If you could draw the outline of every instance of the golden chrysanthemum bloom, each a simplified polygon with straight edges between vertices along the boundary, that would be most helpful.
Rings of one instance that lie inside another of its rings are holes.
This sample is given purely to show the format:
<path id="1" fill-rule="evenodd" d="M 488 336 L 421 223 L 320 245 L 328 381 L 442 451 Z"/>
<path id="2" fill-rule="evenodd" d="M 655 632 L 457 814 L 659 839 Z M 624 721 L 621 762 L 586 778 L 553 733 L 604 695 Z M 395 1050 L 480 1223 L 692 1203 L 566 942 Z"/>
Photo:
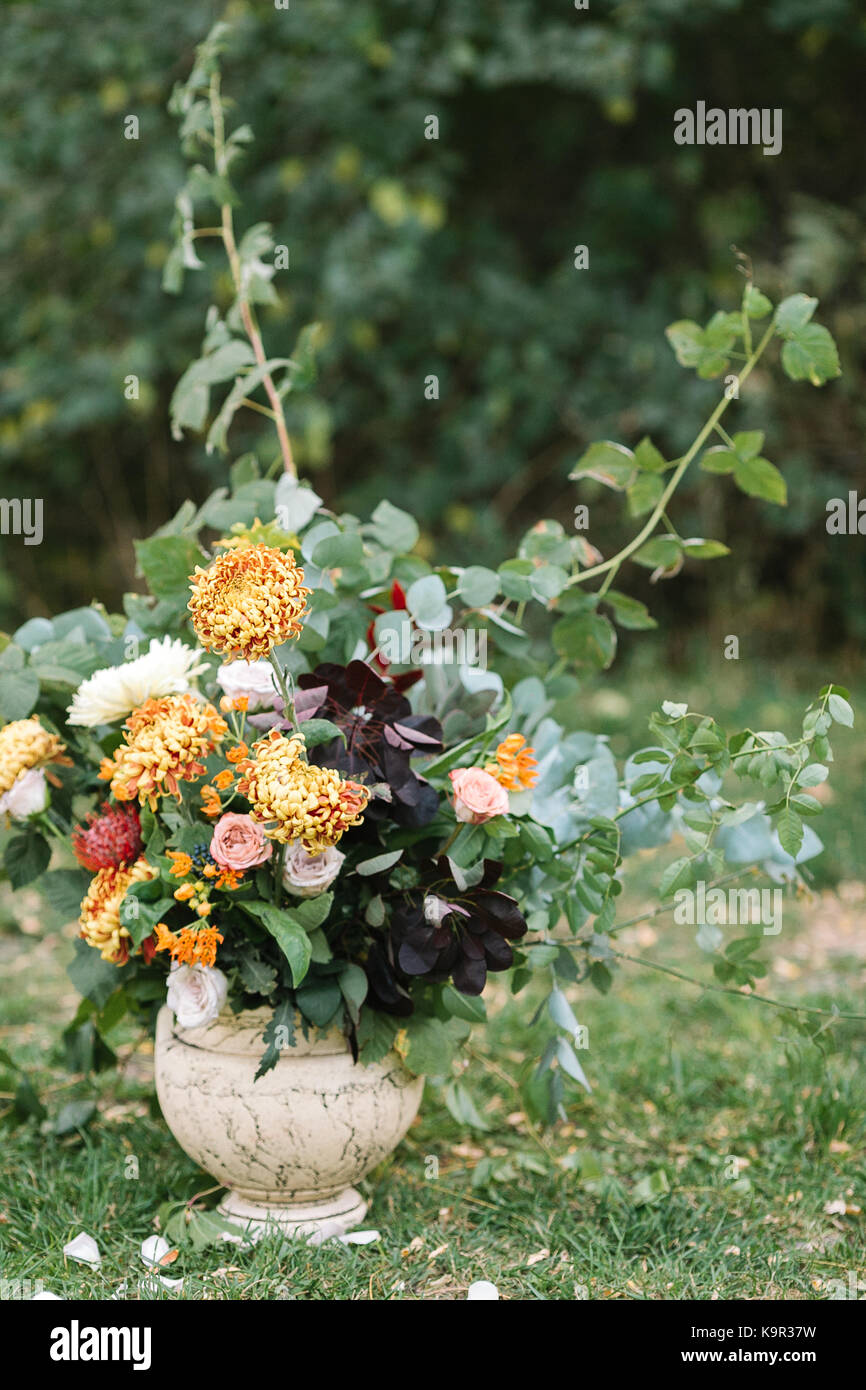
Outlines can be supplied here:
<path id="1" fill-rule="evenodd" d="M 252 819 L 261 822 L 267 837 L 283 843 L 299 841 L 310 854 L 317 854 L 336 844 L 347 829 L 362 824 L 362 813 L 369 800 L 369 790 L 360 784 L 343 778 L 337 770 L 312 766 L 302 759 L 303 742 L 297 738 L 286 738 L 274 730 L 254 745 L 251 758 L 241 765 L 242 777 L 237 789 L 250 801 Z"/>
<path id="2" fill-rule="evenodd" d="M 103 760 L 99 776 L 110 781 L 111 791 L 119 802 L 137 799 L 155 809 L 158 797 L 167 795 L 180 796 L 179 781 L 192 781 L 207 772 L 202 759 L 212 752 L 227 732 L 227 725 L 212 705 L 199 701 L 191 692 L 149 700 L 131 714 L 124 727 L 124 739 L 112 758 Z"/>
<path id="3" fill-rule="evenodd" d="M 537 780 L 537 761 L 534 756 L 534 749 L 526 744 L 526 739 L 521 735 L 516 733 L 508 736 L 496 749 L 496 761 L 486 765 L 484 770 L 496 779 L 506 790 L 513 791 L 534 786 Z"/>
<path id="4" fill-rule="evenodd" d="M 58 736 L 44 729 L 37 715 L 28 718 L 10 722 L 0 729 L 0 796 L 10 790 L 20 775 L 32 769 L 51 763 L 71 764 L 65 755 L 65 746 Z"/>
<path id="5" fill-rule="evenodd" d="M 198 566 L 191 578 L 191 598 L 188 605 L 197 637 L 206 650 L 221 653 L 231 660 L 240 659 L 251 661 L 267 657 L 272 649 L 299 635 L 302 629 L 301 619 L 310 590 L 303 585 L 304 573 L 295 563 L 294 555 L 263 544 L 248 544 L 219 555 L 206 570 Z"/>
<path id="6" fill-rule="evenodd" d="M 81 937 L 91 946 L 99 950 L 103 959 L 119 965 L 125 963 L 129 955 L 129 930 L 120 923 L 119 913 L 122 902 L 132 883 L 146 881 L 156 877 L 156 872 L 142 856 L 129 868 L 111 866 L 99 870 L 93 879 L 82 903 L 79 921 Z"/>

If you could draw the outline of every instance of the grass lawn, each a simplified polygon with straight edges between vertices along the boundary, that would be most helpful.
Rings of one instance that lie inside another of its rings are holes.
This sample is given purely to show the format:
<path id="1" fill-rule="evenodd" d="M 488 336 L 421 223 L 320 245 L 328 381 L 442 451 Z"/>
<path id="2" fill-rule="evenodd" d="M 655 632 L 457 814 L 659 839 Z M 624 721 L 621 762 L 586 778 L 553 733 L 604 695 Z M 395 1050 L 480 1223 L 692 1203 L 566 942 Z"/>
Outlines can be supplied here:
<path id="1" fill-rule="evenodd" d="M 582 1059 L 594 1093 L 570 1092 L 563 1122 L 543 1133 L 526 1120 L 514 1081 L 533 1056 L 531 999 L 510 1000 L 502 984 L 491 993 L 491 1027 L 475 1034 L 463 1077 L 486 1127 L 470 1130 L 454 1120 L 429 1084 L 419 1118 L 398 1153 L 363 1185 L 372 1203 L 365 1224 L 382 1232 L 380 1241 L 364 1247 L 291 1245 L 276 1236 L 247 1251 L 230 1244 L 198 1250 L 183 1242 L 169 1276 L 185 1278 L 183 1293 L 161 1293 L 164 1298 L 463 1298 L 472 1280 L 491 1279 L 506 1299 L 823 1299 L 833 1280 L 866 1279 L 866 1171 L 866 1024 L 839 1021 L 815 1044 L 799 1033 L 790 1014 L 753 1001 L 703 991 L 654 971 L 624 964 L 610 995 L 568 990 L 591 1044 Z M 72 931 L 48 919 L 31 893 L 0 902 L 0 1045 L 34 1070 L 50 1119 L 5 1130 L 0 1215 L 1 1279 L 36 1281 L 64 1297 L 139 1296 L 140 1250 L 162 1201 L 190 1198 L 213 1184 L 174 1144 L 151 1100 L 148 1051 L 125 1047 L 123 1070 L 87 1082 L 57 1068 L 56 1042 L 77 1001 L 64 972 Z M 786 901 L 784 932 L 769 944 L 770 970 L 760 990 L 776 998 L 866 1013 L 866 889 L 862 886 L 863 742 L 850 734 L 821 831 L 831 845 L 831 872 L 821 866 L 812 900 Z M 620 948 L 712 981 L 710 966 L 685 929 L 662 916 L 620 935 Z M 730 702 L 753 706 L 742 718 L 765 728 L 795 717 L 800 695 L 789 689 L 760 697 L 733 689 Z M 640 728 L 637 711 L 652 704 L 653 692 L 642 683 L 627 711 L 596 700 L 588 715 L 618 743 L 621 727 Z M 97 1094 L 99 1109 L 84 1128 L 58 1137 L 50 1127 L 63 1104 Z M 63 1259 L 62 1245 L 82 1229 L 95 1236 L 104 1257 L 99 1271 Z M 658 857 L 642 867 L 626 910 L 639 911 L 652 898 L 643 885 L 661 872 Z"/>

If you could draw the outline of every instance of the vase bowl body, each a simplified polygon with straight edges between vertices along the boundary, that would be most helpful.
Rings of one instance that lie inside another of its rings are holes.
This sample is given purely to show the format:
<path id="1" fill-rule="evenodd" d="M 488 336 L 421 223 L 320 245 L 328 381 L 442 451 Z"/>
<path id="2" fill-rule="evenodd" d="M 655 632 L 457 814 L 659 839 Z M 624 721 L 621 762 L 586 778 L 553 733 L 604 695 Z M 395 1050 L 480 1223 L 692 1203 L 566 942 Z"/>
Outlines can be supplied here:
<path id="1" fill-rule="evenodd" d="M 164 1118 L 182 1149 L 229 1190 L 219 1209 L 250 1237 L 275 1226 L 288 1233 L 322 1238 L 349 1231 L 363 1219 L 367 1205 L 352 1186 L 392 1152 L 407 1131 L 419 1108 L 424 1080 L 410 1075 L 395 1052 L 370 1067 L 353 1061 L 344 1036 L 337 1030 L 305 1037 L 298 1027 L 294 1045 L 283 1048 L 275 1067 L 256 1082 L 255 1075 L 264 1048 L 263 1033 L 272 1013 L 267 1009 L 222 1014 L 213 1023 L 192 1029 L 180 1027 L 166 1006 L 158 1017 L 155 1050 L 156 1089 Z"/>

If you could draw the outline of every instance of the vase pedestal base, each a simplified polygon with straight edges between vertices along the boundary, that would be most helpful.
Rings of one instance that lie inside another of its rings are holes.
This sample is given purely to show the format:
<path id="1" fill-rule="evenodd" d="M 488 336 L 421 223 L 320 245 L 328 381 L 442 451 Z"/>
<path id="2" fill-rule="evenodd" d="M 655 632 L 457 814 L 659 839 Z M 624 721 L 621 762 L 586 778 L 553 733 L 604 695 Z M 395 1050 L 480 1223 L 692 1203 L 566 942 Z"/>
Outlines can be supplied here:
<path id="1" fill-rule="evenodd" d="M 241 1229 L 245 1240 L 253 1243 L 267 1233 L 276 1230 L 289 1237 L 302 1237 L 316 1242 L 348 1233 L 360 1224 L 367 1212 L 367 1203 L 355 1188 L 349 1187 L 336 1196 L 317 1202 L 298 1204 L 259 1204 L 232 1191 L 228 1192 L 218 1206 L 220 1215 Z"/>

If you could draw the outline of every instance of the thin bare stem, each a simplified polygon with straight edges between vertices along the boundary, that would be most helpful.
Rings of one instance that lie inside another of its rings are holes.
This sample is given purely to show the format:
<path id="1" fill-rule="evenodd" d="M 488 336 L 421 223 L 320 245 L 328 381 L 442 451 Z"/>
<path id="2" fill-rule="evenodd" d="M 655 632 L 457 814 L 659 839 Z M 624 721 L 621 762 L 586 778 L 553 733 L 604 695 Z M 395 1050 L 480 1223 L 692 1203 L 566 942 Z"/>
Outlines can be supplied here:
<path id="1" fill-rule="evenodd" d="M 253 349 L 258 367 L 264 367 L 267 357 L 252 307 L 245 294 L 240 260 L 235 239 L 232 209 L 228 203 L 221 206 L 221 231 L 237 296 L 239 310 L 244 329 Z M 270 372 L 263 374 L 262 383 L 271 405 L 285 472 L 294 478 L 298 476 L 293 457 L 281 399 Z M 227 177 L 228 169 L 223 113 L 220 97 L 220 75 L 214 72 L 210 85 L 210 102 L 214 133 L 214 158 L 216 172 L 223 177 Z"/>

